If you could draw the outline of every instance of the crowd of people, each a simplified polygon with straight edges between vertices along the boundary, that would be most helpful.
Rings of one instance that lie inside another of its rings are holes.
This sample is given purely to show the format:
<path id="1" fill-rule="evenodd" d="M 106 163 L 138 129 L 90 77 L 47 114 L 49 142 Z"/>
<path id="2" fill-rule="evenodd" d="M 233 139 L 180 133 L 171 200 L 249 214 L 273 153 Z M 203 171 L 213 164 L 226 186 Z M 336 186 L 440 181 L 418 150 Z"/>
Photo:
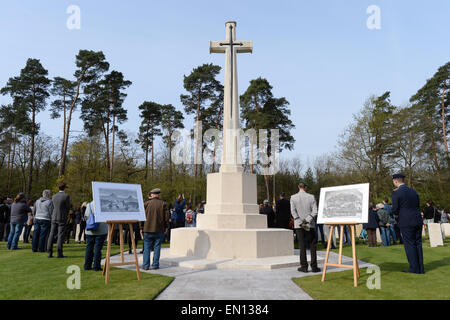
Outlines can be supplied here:
<path id="1" fill-rule="evenodd" d="M 31 252 L 47 252 L 49 258 L 53 258 L 53 249 L 55 242 L 57 249 L 57 258 L 65 258 L 63 251 L 63 243 L 69 244 L 71 239 L 75 242 L 86 244 L 85 262 L 84 269 L 100 271 L 101 252 L 107 237 L 108 227 L 106 223 L 96 223 L 94 228 L 88 224 L 89 218 L 96 211 L 92 202 L 84 202 L 75 208 L 71 202 L 70 197 L 66 191 L 69 187 L 61 181 L 58 185 L 59 192 L 52 196 L 50 190 L 44 190 L 41 197 L 35 201 L 27 200 L 24 193 L 18 193 L 14 199 L 6 197 L 1 199 L 0 208 L 0 241 L 4 241 L 8 250 L 18 250 L 21 236 L 24 243 L 29 243 L 29 239 L 32 239 Z M 144 269 L 149 268 L 145 261 L 150 255 L 150 250 L 155 252 L 152 268 L 159 268 L 159 252 L 163 241 L 170 241 L 170 230 L 182 227 L 196 227 L 197 214 L 203 214 L 205 201 L 200 202 L 193 208 L 190 199 L 187 203 L 184 194 L 180 194 L 172 205 L 159 199 L 160 189 L 155 189 L 149 193 L 149 197 L 145 204 L 147 219 L 146 223 L 137 223 L 133 225 L 134 237 L 130 232 L 129 224 L 123 224 L 122 228 L 129 247 L 129 253 L 132 254 L 132 238 L 137 248 L 139 240 L 143 240 L 143 249 L 139 252 L 144 254 Z M 116 225 L 113 235 L 113 242 L 119 246 L 119 225 Z M 160 206 L 155 210 L 152 205 L 159 202 Z M 159 221 L 163 221 L 163 225 L 158 225 Z"/>
<path id="2" fill-rule="evenodd" d="M 72 239 L 80 244 L 82 240 L 86 245 L 84 270 L 101 270 L 101 252 L 108 233 L 108 226 L 104 223 L 90 223 L 90 217 L 96 213 L 93 202 L 85 202 L 74 208 L 66 191 L 68 187 L 63 181 L 58 185 L 59 192 L 51 196 L 50 190 L 44 190 L 41 197 L 34 202 L 26 199 L 25 194 L 20 193 L 13 199 L 4 197 L 0 206 L 0 239 L 6 242 L 7 250 L 17 250 L 21 234 L 24 243 L 28 243 L 31 236 L 33 252 L 47 252 L 49 258 L 53 258 L 53 245 L 57 242 L 57 258 L 64 258 L 63 245 Z M 368 219 L 359 236 L 368 242 L 369 247 L 377 247 L 377 230 L 378 228 L 383 247 L 398 243 L 404 244 L 410 267 L 410 272 L 423 273 L 423 264 L 421 234 L 423 225 L 427 228 L 429 223 L 449 223 L 450 216 L 444 209 L 428 200 L 424 210 L 419 210 L 419 198 L 416 192 L 404 184 L 404 175 L 398 174 L 393 176 L 393 181 L 396 188 L 392 194 L 392 205 L 386 197 L 382 203 L 374 204 L 370 202 Z M 137 247 L 139 240 L 143 240 L 143 269 L 159 269 L 159 259 L 162 243 L 170 240 L 171 229 L 183 227 L 197 227 L 197 214 L 204 214 L 206 201 L 202 201 L 193 207 L 191 200 L 187 201 L 184 194 L 179 194 L 173 204 L 159 198 L 161 190 L 157 188 L 150 191 L 144 204 L 146 216 L 146 222 L 136 223 L 133 227 L 134 235 L 125 223 L 122 229 L 125 234 L 131 255 L 133 238 Z M 302 180 L 298 186 L 299 191 L 288 200 L 284 192 L 280 194 L 279 200 L 272 206 L 267 199 L 260 206 L 259 213 L 266 216 L 268 228 L 281 228 L 293 230 L 300 252 L 300 272 L 308 272 L 308 264 L 306 256 L 306 249 L 310 249 L 311 259 L 310 264 L 313 272 L 318 272 L 316 251 L 318 236 L 326 247 L 330 225 L 317 224 L 317 206 L 314 195 L 307 193 L 308 184 Z M 349 228 L 344 225 L 344 244 L 352 244 Z M 119 226 L 117 225 L 112 237 L 115 244 L 119 244 Z M 336 237 L 333 233 L 331 248 L 336 248 Z M 153 262 L 150 267 L 150 251 L 154 252 Z"/>
<path id="3" fill-rule="evenodd" d="M 393 183 L 396 188 L 391 194 L 393 204 L 389 204 L 389 200 L 386 196 L 380 204 L 369 203 L 368 223 L 363 224 L 363 228 L 357 236 L 368 243 L 369 247 L 378 247 L 377 231 L 378 229 L 382 246 L 389 246 L 398 243 L 404 245 L 410 268 L 404 272 L 424 273 L 423 267 L 422 244 L 422 226 L 427 230 L 429 223 L 449 223 L 450 215 L 440 205 L 434 205 L 431 200 L 426 201 L 426 205 L 423 211 L 419 209 L 419 197 L 415 190 L 405 186 L 403 174 L 394 174 Z M 317 224 L 317 206 L 313 195 L 306 193 L 308 186 L 306 182 L 301 181 L 299 185 L 299 192 L 293 195 L 289 201 L 285 199 L 285 194 L 281 192 L 279 201 L 272 206 L 267 199 L 261 204 L 259 213 L 267 216 L 267 224 L 269 228 L 280 228 L 293 229 L 300 251 L 300 266 L 298 270 L 302 272 L 308 272 L 308 265 L 306 259 L 306 249 L 310 249 L 311 255 L 311 268 L 313 272 L 318 272 L 316 257 L 316 245 L 320 235 L 321 241 L 326 247 L 329 236 L 330 225 Z M 349 228 L 344 224 L 342 245 L 351 245 L 351 237 Z M 333 232 L 331 236 L 332 241 L 330 245 L 331 249 L 336 249 L 336 236 Z"/>

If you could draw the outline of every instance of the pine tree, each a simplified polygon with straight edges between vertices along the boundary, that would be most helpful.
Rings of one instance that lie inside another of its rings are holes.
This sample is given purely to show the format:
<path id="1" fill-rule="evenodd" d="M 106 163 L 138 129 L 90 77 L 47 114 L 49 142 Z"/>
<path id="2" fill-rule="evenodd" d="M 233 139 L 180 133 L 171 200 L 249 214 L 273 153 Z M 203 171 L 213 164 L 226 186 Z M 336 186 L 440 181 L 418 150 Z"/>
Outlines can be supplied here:
<path id="1" fill-rule="evenodd" d="M 67 142 L 66 141 L 67 118 L 68 108 L 74 104 L 73 110 L 76 110 L 77 104 L 75 101 L 77 87 L 77 83 L 73 81 L 68 80 L 61 77 L 55 77 L 53 81 L 52 87 L 50 91 L 52 95 L 57 98 L 52 102 L 50 112 L 51 110 L 51 118 L 54 119 L 61 117 L 61 112 L 63 119 L 63 136 L 61 146 L 61 159 L 65 158 L 65 151 L 66 151 L 64 147 Z"/>
<path id="2" fill-rule="evenodd" d="M 173 168 L 171 159 L 172 153 L 172 148 L 173 144 L 172 135 L 175 130 L 185 128 L 183 123 L 184 117 L 181 111 L 176 110 L 175 107 L 170 104 L 161 106 L 161 127 L 166 133 L 163 138 L 169 149 L 169 166 L 170 180 L 173 181 Z"/>
<path id="3" fill-rule="evenodd" d="M 30 157 L 28 171 L 27 193 L 30 197 L 32 191 L 33 169 L 35 146 L 35 138 L 38 133 L 39 125 L 36 121 L 36 116 L 39 112 L 44 110 L 46 106 L 46 101 L 50 94 L 48 90 L 51 82 L 47 77 L 48 71 L 41 65 L 39 59 L 28 59 L 25 67 L 21 70 L 20 75 L 9 79 L 7 85 L 0 90 L 3 95 L 8 94 L 12 97 L 13 101 L 12 105 L 15 113 L 19 112 L 26 116 L 29 120 L 22 123 L 14 123 L 21 132 L 30 136 Z"/>
<path id="4" fill-rule="evenodd" d="M 442 151 L 441 147 L 443 144 L 443 148 L 447 161 L 447 166 L 450 166 L 450 161 L 448 153 L 447 136 L 446 126 L 450 117 L 448 107 L 450 104 L 450 95 L 447 89 L 450 78 L 450 63 L 439 68 L 432 78 L 428 79 L 423 87 L 414 95 L 409 99 L 413 105 L 421 110 L 421 125 L 425 139 L 423 141 L 423 149 L 429 156 L 434 165 L 434 169 L 436 174 L 437 183 L 441 194 L 444 192 L 442 184 L 440 157 Z"/>
<path id="5" fill-rule="evenodd" d="M 146 101 L 139 106 L 139 110 L 141 111 L 140 116 L 142 120 L 139 130 L 138 139 L 135 141 L 140 144 L 145 153 L 145 182 L 147 182 L 148 176 L 148 159 L 149 149 L 151 146 L 151 176 L 153 180 L 154 174 L 154 141 L 156 136 L 161 136 L 162 107 L 159 103 Z"/>
<path id="6" fill-rule="evenodd" d="M 280 98 L 273 97 L 272 91 L 272 87 L 266 79 L 260 78 L 250 81 L 250 85 L 244 94 L 240 96 L 241 108 L 241 117 L 244 122 L 245 129 L 253 129 L 258 132 L 261 128 L 268 130 L 267 141 L 264 142 L 266 154 L 269 160 L 274 152 L 280 152 L 285 148 L 291 150 L 295 142 L 294 138 L 289 131 L 295 127 L 289 118 L 290 112 L 288 107 L 289 103 L 284 97 Z M 271 139 L 271 129 L 278 129 L 279 135 L 279 150 L 273 150 Z M 270 179 L 267 173 L 267 168 L 276 164 L 270 162 L 263 166 L 266 187 L 267 199 L 270 199 L 269 182 Z"/>
<path id="7" fill-rule="evenodd" d="M 217 97 L 217 93 L 220 88 L 221 84 L 216 78 L 222 67 L 212 64 L 204 64 L 194 69 L 189 76 L 184 76 L 184 88 L 190 95 L 180 95 L 181 101 L 187 114 L 196 114 L 196 122 L 201 121 L 204 112 L 207 107 L 207 104 L 216 101 Z M 203 133 L 199 132 L 199 127 L 196 127 L 195 132 L 195 137 L 194 170 L 194 177 L 197 177 L 197 164 L 199 161 L 197 158 L 199 154 L 199 136 Z"/>
<path id="8" fill-rule="evenodd" d="M 83 86 L 86 86 L 98 80 L 104 72 L 108 71 L 109 67 L 109 63 L 105 59 L 103 52 L 96 52 L 88 50 L 80 50 L 76 58 L 76 64 L 77 68 L 75 71 L 74 75 L 76 79 L 76 90 L 75 95 L 69 108 L 68 113 L 64 136 L 65 140 L 62 147 L 62 155 L 60 160 L 59 177 L 63 176 L 65 171 L 66 156 L 68 147 L 68 140 L 69 138 L 72 115 L 75 110 L 78 103 L 79 103 L 80 91 Z"/>
<path id="9" fill-rule="evenodd" d="M 117 129 L 116 122 L 120 124 L 127 120 L 127 111 L 123 107 L 123 102 L 127 95 L 124 90 L 132 84 L 132 82 L 124 79 L 122 72 L 113 71 L 105 76 L 105 81 L 109 105 L 110 105 L 110 114 L 112 118 L 112 124 L 111 128 L 112 134 L 111 153 L 110 166 L 110 182 L 113 178 L 115 137 Z"/>

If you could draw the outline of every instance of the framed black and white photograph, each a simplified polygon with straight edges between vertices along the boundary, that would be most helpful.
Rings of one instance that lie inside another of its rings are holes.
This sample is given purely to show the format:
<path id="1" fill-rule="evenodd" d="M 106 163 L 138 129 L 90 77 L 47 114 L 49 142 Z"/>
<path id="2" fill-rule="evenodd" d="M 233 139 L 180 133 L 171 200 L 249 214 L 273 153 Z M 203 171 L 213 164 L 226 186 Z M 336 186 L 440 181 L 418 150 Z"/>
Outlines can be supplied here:
<path id="1" fill-rule="evenodd" d="M 360 184 L 340 186 L 321 188 L 317 222 L 322 224 L 329 223 L 347 223 L 351 222 L 360 223 L 368 223 L 369 195 L 369 183 L 364 184 Z"/>
<path id="2" fill-rule="evenodd" d="M 110 183 L 104 182 L 92 182 L 92 187 L 94 202 L 96 222 L 101 222 L 123 220 L 134 220 L 145 221 L 145 213 L 142 194 L 141 185 L 137 184 Z"/>

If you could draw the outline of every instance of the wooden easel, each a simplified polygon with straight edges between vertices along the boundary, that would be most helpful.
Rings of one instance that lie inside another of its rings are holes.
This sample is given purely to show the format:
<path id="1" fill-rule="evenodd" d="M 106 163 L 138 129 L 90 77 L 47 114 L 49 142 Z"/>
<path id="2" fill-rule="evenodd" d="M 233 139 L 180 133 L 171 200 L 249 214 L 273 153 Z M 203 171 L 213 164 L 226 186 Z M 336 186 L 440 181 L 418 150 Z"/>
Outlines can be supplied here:
<path id="1" fill-rule="evenodd" d="M 105 280 L 105 284 L 109 283 L 110 266 L 136 265 L 137 279 L 140 280 L 140 273 L 138 260 L 137 256 L 135 240 L 134 236 L 133 223 L 139 222 L 136 220 L 121 220 L 119 221 L 105 221 L 108 225 L 108 239 L 107 252 L 105 260 L 105 263 L 102 274 L 104 277 L 106 274 Z M 120 244 L 121 263 L 110 263 L 111 246 L 114 230 L 114 225 L 119 224 Z M 132 246 L 134 253 L 134 262 L 125 262 L 124 257 L 123 229 L 122 224 L 128 224 L 131 238 Z"/>
<path id="2" fill-rule="evenodd" d="M 331 266 L 349 268 L 353 268 L 354 282 L 354 287 L 357 287 L 357 280 L 360 276 L 358 261 L 356 256 L 355 235 L 355 227 L 358 223 L 349 222 L 351 223 L 327 223 L 327 225 L 330 225 L 326 255 L 324 263 L 322 278 L 321 282 L 324 282 L 327 268 L 327 266 Z M 348 226 L 351 231 L 351 238 L 352 248 L 353 264 L 351 265 L 346 265 L 342 264 L 343 235 L 344 225 Z M 332 236 L 334 231 L 334 227 L 339 226 L 337 225 L 341 225 L 340 230 L 340 240 L 339 253 L 338 264 L 328 263 L 329 254 L 332 241 Z"/>

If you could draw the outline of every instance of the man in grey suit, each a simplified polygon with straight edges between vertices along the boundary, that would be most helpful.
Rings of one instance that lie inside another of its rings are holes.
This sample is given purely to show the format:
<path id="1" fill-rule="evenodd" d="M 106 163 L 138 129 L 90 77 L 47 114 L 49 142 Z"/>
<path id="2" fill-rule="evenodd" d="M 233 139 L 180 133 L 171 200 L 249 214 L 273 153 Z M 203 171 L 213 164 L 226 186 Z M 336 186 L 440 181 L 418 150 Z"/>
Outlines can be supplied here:
<path id="1" fill-rule="evenodd" d="M 58 183 L 59 192 L 55 194 L 52 198 L 53 206 L 53 210 L 51 220 L 51 229 L 47 244 L 48 256 L 49 258 L 53 257 L 53 240 L 57 232 L 57 244 L 58 258 L 64 258 L 63 253 L 63 244 L 65 232 L 65 228 L 68 214 L 70 209 L 70 196 L 64 191 L 69 187 L 63 182 Z"/>
<path id="2" fill-rule="evenodd" d="M 311 264 L 312 272 L 319 272 L 321 271 L 317 266 L 316 242 L 317 243 L 315 232 L 315 218 L 317 215 L 317 205 L 314 196 L 306 192 L 308 185 L 303 181 L 298 184 L 299 192 L 292 196 L 290 200 L 291 214 L 294 219 L 294 228 L 296 232 L 296 235 L 300 250 L 300 267 L 297 271 L 304 272 L 308 272 L 308 266 L 305 242 L 305 238 L 310 242 Z"/>

